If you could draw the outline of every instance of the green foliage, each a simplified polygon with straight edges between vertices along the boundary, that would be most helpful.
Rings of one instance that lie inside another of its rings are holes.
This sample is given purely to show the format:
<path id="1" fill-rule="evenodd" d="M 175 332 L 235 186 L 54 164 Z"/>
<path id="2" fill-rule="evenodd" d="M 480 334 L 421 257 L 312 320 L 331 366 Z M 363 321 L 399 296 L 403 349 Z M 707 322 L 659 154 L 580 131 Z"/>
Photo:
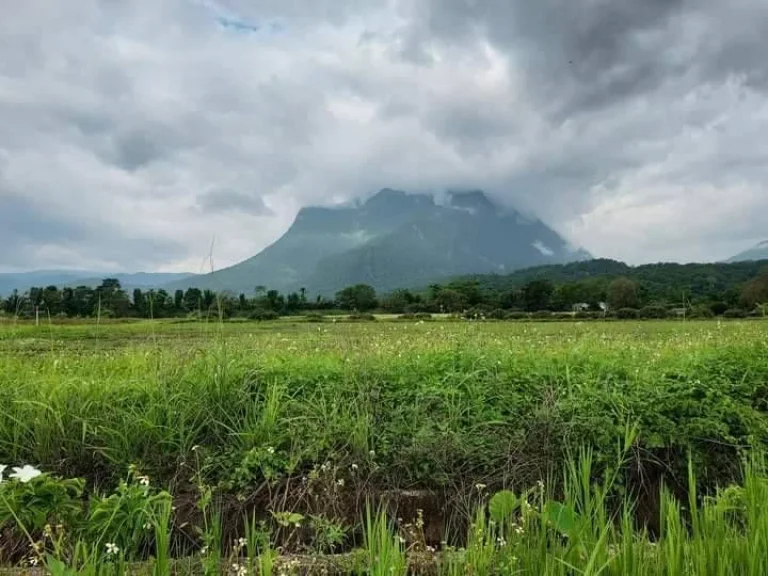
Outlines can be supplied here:
<path id="1" fill-rule="evenodd" d="M 667 309 L 661 306 L 648 306 L 641 308 L 638 312 L 638 317 L 644 319 L 663 319 L 669 316 Z"/>
<path id="2" fill-rule="evenodd" d="M 632 308 L 623 308 L 616 310 L 615 315 L 617 318 L 625 320 L 636 319 L 639 317 L 639 310 Z"/>
<path id="3" fill-rule="evenodd" d="M 99 544 L 112 543 L 125 552 L 128 559 L 135 559 L 140 556 L 144 549 L 153 538 L 157 519 L 161 517 L 166 507 L 170 507 L 171 497 L 168 492 L 155 490 L 150 486 L 148 477 L 142 477 L 132 472 L 127 481 L 121 481 L 114 493 L 100 498 L 95 498 L 90 504 L 87 522 L 87 533 L 90 541 Z"/>
<path id="4" fill-rule="evenodd" d="M 251 312 L 249 316 L 250 319 L 260 321 L 270 321 L 278 319 L 280 317 L 278 313 L 272 310 L 268 309 L 263 309 L 259 308 Z"/>
<path id="5" fill-rule="evenodd" d="M 0 484 L 0 532 L 4 526 L 25 531 L 39 535 L 47 525 L 64 525 L 71 529 L 76 529 L 80 527 L 84 518 L 83 501 L 84 479 L 62 479 L 43 474 L 26 482 L 7 480 Z"/>
<path id="6" fill-rule="evenodd" d="M 510 520 L 515 512 L 520 506 L 520 500 L 516 497 L 514 493 L 508 490 L 503 490 L 494 494 L 490 501 L 488 506 L 491 519 L 496 523 L 500 525 Z"/>
<path id="7" fill-rule="evenodd" d="M 376 293 L 373 287 L 365 284 L 355 284 L 357 285 L 347 287 L 337 293 L 336 299 L 340 308 L 344 310 L 353 310 L 361 312 L 365 312 L 374 308 L 377 304 Z"/>
<path id="8" fill-rule="evenodd" d="M 371 322 L 376 320 L 376 316 L 372 314 L 368 313 L 358 312 L 353 312 L 347 316 L 347 319 L 351 321 L 366 322 Z"/>

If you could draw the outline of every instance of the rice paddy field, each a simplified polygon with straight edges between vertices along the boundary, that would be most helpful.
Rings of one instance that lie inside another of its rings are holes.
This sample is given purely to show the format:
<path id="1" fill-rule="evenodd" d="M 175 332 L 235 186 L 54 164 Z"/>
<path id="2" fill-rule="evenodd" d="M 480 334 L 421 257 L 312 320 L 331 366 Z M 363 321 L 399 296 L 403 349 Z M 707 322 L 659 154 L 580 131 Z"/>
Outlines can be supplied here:
<path id="1" fill-rule="evenodd" d="M 768 477 L 762 455 L 768 438 L 768 322 L 492 322 L 446 321 L 306 322 L 299 319 L 266 323 L 137 322 L 40 325 L 0 322 L 0 468 L 7 465 L 0 488 L 0 564 L 18 572 L 44 569 L 52 574 L 277 574 L 306 573 L 407 574 L 768 574 Z"/>

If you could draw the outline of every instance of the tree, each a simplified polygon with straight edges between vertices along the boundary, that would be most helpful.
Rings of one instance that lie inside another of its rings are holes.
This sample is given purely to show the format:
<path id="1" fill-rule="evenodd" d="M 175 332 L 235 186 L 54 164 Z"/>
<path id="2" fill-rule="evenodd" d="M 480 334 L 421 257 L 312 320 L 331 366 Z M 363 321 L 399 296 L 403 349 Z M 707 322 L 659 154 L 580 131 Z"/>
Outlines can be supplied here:
<path id="1" fill-rule="evenodd" d="M 135 314 L 140 317 L 144 317 L 147 311 L 146 306 L 146 300 L 144 294 L 140 288 L 135 288 L 133 291 L 133 306 Z"/>
<path id="2" fill-rule="evenodd" d="M 401 313 L 405 311 L 407 307 L 415 302 L 415 297 L 409 290 L 401 289 L 393 292 L 381 300 L 381 307 L 391 313 Z"/>
<path id="3" fill-rule="evenodd" d="M 620 277 L 610 283 L 607 290 L 607 300 L 610 307 L 615 310 L 631 308 L 637 308 L 639 301 L 637 284 L 633 281 L 625 277 Z"/>
<path id="4" fill-rule="evenodd" d="M 739 298 L 739 302 L 743 307 L 751 310 L 768 302 L 768 266 L 761 268 L 757 276 L 752 279 L 745 284 L 742 290 Z"/>
<path id="5" fill-rule="evenodd" d="M 467 300 L 463 294 L 456 290 L 446 288 L 439 291 L 435 300 L 441 312 L 455 313 L 463 311 L 467 306 Z"/>
<path id="6" fill-rule="evenodd" d="M 202 297 L 202 293 L 200 289 L 196 288 L 188 288 L 184 295 L 184 306 L 185 310 L 190 311 L 198 310 L 201 306 Z"/>
<path id="7" fill-rule="evenodd" d="M 98 312 L 102 313 L 107 312 L 117 317 L 127 316 L 130 309 L 130 302 L 128 296 L 122 289 L 118 279 L 110 278 L 104 278 L 100 286 L 96 288 L 97 300 L 99 304 L 99 308 Z"/>
<path id="8" fill-rule="evenodd" d="M 174 307 L 176 311 L 184 311 L 184 291 L 180 289 L 177 289 L 174 294 Z"/>
<path id="9" fill-rule="evenodd" d="M 345 288 L 336 294 L 336 299 L 340 308 L 346 310 L 356 310 L 362 312 L 370 310 L 376 307 L 377 303 L 376 298 L 376 293 L 374 288 L 365 284 L 359 284 Z"/>
<path id="10" fill-rule="evenodd" d="M 523 288 L 523 299 L 527 310 L 531 312 L 549 309 L 550 301 L 555 289 L 554 284 L 549 280 L 544 279 L 542 280 L 534 280 L 527 283 Z"/>

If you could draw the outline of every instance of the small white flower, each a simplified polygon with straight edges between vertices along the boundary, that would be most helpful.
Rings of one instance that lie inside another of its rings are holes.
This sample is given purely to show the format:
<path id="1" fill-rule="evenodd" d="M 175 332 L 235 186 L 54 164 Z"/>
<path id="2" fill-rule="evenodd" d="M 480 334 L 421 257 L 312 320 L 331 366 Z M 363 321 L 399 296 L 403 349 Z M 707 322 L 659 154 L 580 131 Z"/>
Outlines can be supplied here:
<path id="1" fill-rule="evenodd" d="M 39 561 L 40 560 L 36 557 L 31 557 L 30 556 L 29 561 L 30 566 L 34 567 L 38 565 Z"/>
<path id="2" fill-rule="evenodd" d="M 481 491 L 485 490 L 486 486 L 485 484 L 481 483 L 477 483 L 475 486 L 476 490 Z"/>
<path id="3" fill-rule="evenodd" d="M 268 454 L 272 455 L 276 452 L 275 451 L 274 447 L 269 446 L 267 449 Z"/>
<path id="4" fill-rule="evenodd" d="M 200 549 L 200 554 L 202 555 L 206 555 L 208 551 L 208 545 L 204 546 Z"/>
<path id="5" fill-rule="evenodd" d="M 247 540 L 246 539 L 241 537 L 241 538 L 238 539 L 238 547 L 240 547 L 241 548 L 246 546 L 247 542 Z"/>
<path id="6" fill-rule="evenodd" d="M 338 479 L 336 483 L 338 487 L 344 487 L 345 483 L 345 482 L 343 478 L 339 479 Z"/>
<path id="7" fill-rule="evenodd" d="M 151 530 L 152 528 L 152 524 L 149 522 L 148 522 L 144 524 L 143 528 L 146 530 Z"/>
<path id="8" fill-rule="evenodd" d="M 351 470 L 353 471 L 357 471 L 359 467 L 358 466 L 358 465 L 353 463 L 351 466 Z"/>
<path id="9" fill-rule="evenodd" d="M 194 452 L 195 452 L 200 448 L 199 445 L 195 445 L 190 449 Z"/>
<path id="10" fill-rule="evenodd" d="M 2 483 L 3 479 L 3 474 L 7 467 L 6 465 L 1 465 L 0 463 L 0 483 Z"/>
<path id="11" fill-rule="evenodd" d="M 27 483 L 31 480 L 41 475 L 42 473 L 41 471 L 29 465 L 24 465 L 22 468 L 16 467 L 13 468 L 14 472 L 8 477 L 16 479 L 22 483 Z"/>
<path id="12" fill-rule="evenodd" d="M 148 487 L 150 483 L 150 480 L 148 476 L 140 476 L 139 479 L 139 483 L 143 486 Z"/>
<path id="13" fill-rule="evenodd" d="M 106 543 L 105 548 L 106 546 L 106 553 L 111 556 L 119 553 L 119 548 L 116 544 L 112 543 Z"/>

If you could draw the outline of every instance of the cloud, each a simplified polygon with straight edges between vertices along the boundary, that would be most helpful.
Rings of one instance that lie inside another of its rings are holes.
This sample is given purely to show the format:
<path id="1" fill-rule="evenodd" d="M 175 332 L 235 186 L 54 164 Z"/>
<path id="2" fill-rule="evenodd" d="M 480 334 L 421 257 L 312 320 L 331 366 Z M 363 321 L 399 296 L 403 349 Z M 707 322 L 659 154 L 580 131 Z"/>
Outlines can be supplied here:
<path id="1" fill-rule="evenodd" d="M 213 190 L 197 196 L 197 203 L 200 209 L 206 213 L 226 212 L 233 211 L 262 216 L 274 214 L 265 204 L 261 196 L 239 192 L 232 190 Z"/>
<path id="2" fill-rule="evenodd" d="M 762 0 L 743 0 L 735 5 L 711 0 L 540 0 L 389 0 L 383 3 L 370 0 L 184 0 L 119 2 L 86 0 L 65 7 L 49 0 L 16 3 L 0 24 L 0 231 L 0 268 L 73 267 L 197 271 L 213 243 L 217 266 L 236 263 L 278 238 L 302 205 L 339 203 L 387 187 L 417 191 L 483 187 L 498 200 L 532 212 L 595 254 L 635 261 L 721 259 L 764 238 L 768 211 L 768 61 L 764 57 L 768 35 L 768 8 Z"/>

